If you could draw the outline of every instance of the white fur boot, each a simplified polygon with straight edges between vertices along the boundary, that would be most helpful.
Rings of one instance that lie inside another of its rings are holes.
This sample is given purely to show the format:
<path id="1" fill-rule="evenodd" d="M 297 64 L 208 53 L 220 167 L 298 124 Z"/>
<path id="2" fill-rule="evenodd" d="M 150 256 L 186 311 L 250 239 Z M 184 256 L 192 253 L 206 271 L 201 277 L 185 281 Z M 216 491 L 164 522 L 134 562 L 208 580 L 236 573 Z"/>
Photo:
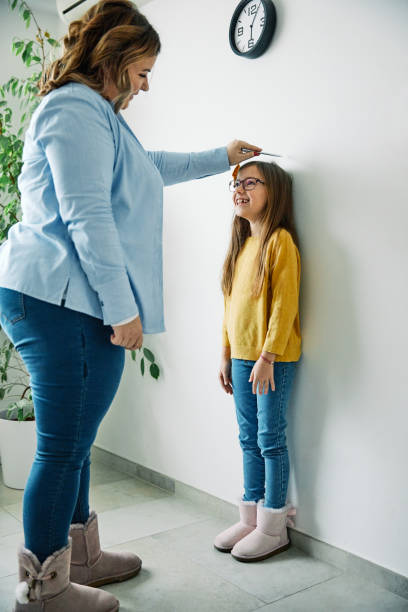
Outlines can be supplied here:
<path id="1" fill-rule="evenodd" d="M 265 508 L 262 502 L 258 502 L 257 509 L 257 525 L 255 530 L 254 530 L 236 544 L 231 551 L 232 556 L 239 561 L 248 562 L 260 561 L 288 549 L 290 544 L 287 532 L 287 523 L 293 526 L 293 522 L 287 516 L 295 516 L 296 510 L 289 504 L 279 509 L 269 508 Z"/>

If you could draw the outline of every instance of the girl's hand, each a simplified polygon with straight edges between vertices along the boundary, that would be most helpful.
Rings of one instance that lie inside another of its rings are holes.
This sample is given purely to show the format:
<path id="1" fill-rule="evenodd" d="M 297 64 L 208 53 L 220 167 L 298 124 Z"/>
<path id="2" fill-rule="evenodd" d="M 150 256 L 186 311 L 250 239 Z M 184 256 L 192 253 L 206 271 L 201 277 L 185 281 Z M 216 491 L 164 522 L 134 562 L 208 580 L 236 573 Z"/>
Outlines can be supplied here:
<path id="1" fill-rule="evenodd" d="M 249 382 L 252 382 L 252 390 L 253 394 L 256 394 L 258 389 L 259 394 L 267 394 L 269 389 L 269 384 L 271 388 L 271 391 L 275 391 L 274 372 L 274 367 L 273 362 L 271 365 L 265 361 L 260 357 L 255 363 L 250 375 Z"/>
<path id="2" fill-rule="evenodd" d="M 230 165 L 234 165 L 244 161 L 251 158 L 255 156 L 255 151 L 259 153 L 263 150 L 256 146 L 241 140 L 234 140 L 227 145 L 227 151 Z M 248 148 L 253 150 L 254 152 L 247 153 L 243 153 L 240 148 Z"/>
<path id="3" fill-rule="evenodd" d="M 141 349 L 143 342 L 143 331 L 140 318 L 139 316 L 128 323 L 117 326 L 112 326 L 113 333 L 110 338 L 112 344 L 120 346 L 130 350 Z"/>
<path id="4" fill-rule="evenodd" d="M 231 359 L 224 357 L 222 357 L 220 366 L 219 377 L 220 382 L 222 387 L 227 394 L 233 394 L 232 382 L 231 377 Z"/>

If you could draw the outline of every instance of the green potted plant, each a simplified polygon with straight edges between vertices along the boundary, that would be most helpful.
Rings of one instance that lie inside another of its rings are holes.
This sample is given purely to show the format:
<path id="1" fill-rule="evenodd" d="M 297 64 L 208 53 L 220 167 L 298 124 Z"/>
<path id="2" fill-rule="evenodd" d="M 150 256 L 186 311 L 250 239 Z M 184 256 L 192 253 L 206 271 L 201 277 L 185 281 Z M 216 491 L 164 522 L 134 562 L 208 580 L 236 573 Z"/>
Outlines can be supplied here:
<path id="1" fill-rule="evenodd" d="M 37 84 L 39 78 L 48 58 L 49 52 L 59 44 L 48 32 L 41 29 L 33 13 L 27 3 L 21 0 L 9 0 L 9 7 L 13 12 L 16 8 L 28 29 L 33 21 L 36 30 L 34 38 L 22 39 L 14 38 L 11 48 L 15 55 L 20 56 L 27 70 L 24 79 L 12 76 L 0 88 L 0 244 L 6 239 L 9 229 L 20 219 L 21 207 L 17 179 L 21 170 L 24 132 L 32 114 L 39 102 Z M 34 456 L 36 443 L 34 413 L 29 376 L 19 355 L 9 340 L 4 338 L 0 347 L 0 400 L 9 400 L 8 406 L 0 411 L 0 444 L 4 481 L 6 485 L 15 488 L 24 488 Z"/>

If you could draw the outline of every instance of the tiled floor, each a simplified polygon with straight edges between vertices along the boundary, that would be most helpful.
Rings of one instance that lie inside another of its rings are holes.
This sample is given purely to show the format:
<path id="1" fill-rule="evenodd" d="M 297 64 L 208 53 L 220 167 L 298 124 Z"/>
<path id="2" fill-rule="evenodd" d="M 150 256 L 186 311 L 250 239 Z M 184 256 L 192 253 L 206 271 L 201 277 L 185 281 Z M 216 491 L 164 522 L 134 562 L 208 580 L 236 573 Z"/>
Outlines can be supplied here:
<path id="1" fill-rule="evenodd" d="M 264 612 L 408 612 L 408 601 L 378 586 L 364 581 L 333 566 L 310 557 L 293 547 L 286 552 L 258 564 L 245 564 L 235 561 L 230 555 L 219 553 L 212 548 L 213 536 L 226 526 L 226 522 L 203 512 L 191 502 L 129 477 L 98 462 L 92 464 L 91 502 L 99 517 L 102 545 L 113 550 L 132 550 L 143 558 L 143 568 L 138 576 L 122 584 L 110 585 L 107 589 L 120 599 L 122 612 L 246 612 L 257 610 Z M 16 547 L 22 539 L 21 504 L 22 492 L 9 489 L 0 482 L 0 612 L 9 612 L 12 608 L 13 594 L 16 581 Z"/>

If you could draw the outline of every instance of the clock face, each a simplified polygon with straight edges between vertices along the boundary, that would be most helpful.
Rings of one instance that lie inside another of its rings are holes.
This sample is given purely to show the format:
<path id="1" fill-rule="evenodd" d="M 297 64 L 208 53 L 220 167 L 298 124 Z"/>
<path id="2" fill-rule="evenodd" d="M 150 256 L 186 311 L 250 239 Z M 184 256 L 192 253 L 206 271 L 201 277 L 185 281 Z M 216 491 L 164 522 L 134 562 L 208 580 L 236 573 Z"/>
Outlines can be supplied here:
<path id="1" fill-rule="evenodd" d="M 235 10 L 231 20 L 229 34 L 230 45 L 234 53 L 240 56 L 250 59 L 255 59 L 264 53 L 272 40 L 276 25 L 276 10 L 272 0 L 241 0 Z"/>
<path id="2" fill-rule="evenodd" d="M 261 37 L 265 24 L 265 9 L 262 0 L 250 0 L 242 10 L 238 17 L 235 27 L 234 40 L 237 50 L 242 53 L 246 53 L 252 49 L 257 43 Z"/>

